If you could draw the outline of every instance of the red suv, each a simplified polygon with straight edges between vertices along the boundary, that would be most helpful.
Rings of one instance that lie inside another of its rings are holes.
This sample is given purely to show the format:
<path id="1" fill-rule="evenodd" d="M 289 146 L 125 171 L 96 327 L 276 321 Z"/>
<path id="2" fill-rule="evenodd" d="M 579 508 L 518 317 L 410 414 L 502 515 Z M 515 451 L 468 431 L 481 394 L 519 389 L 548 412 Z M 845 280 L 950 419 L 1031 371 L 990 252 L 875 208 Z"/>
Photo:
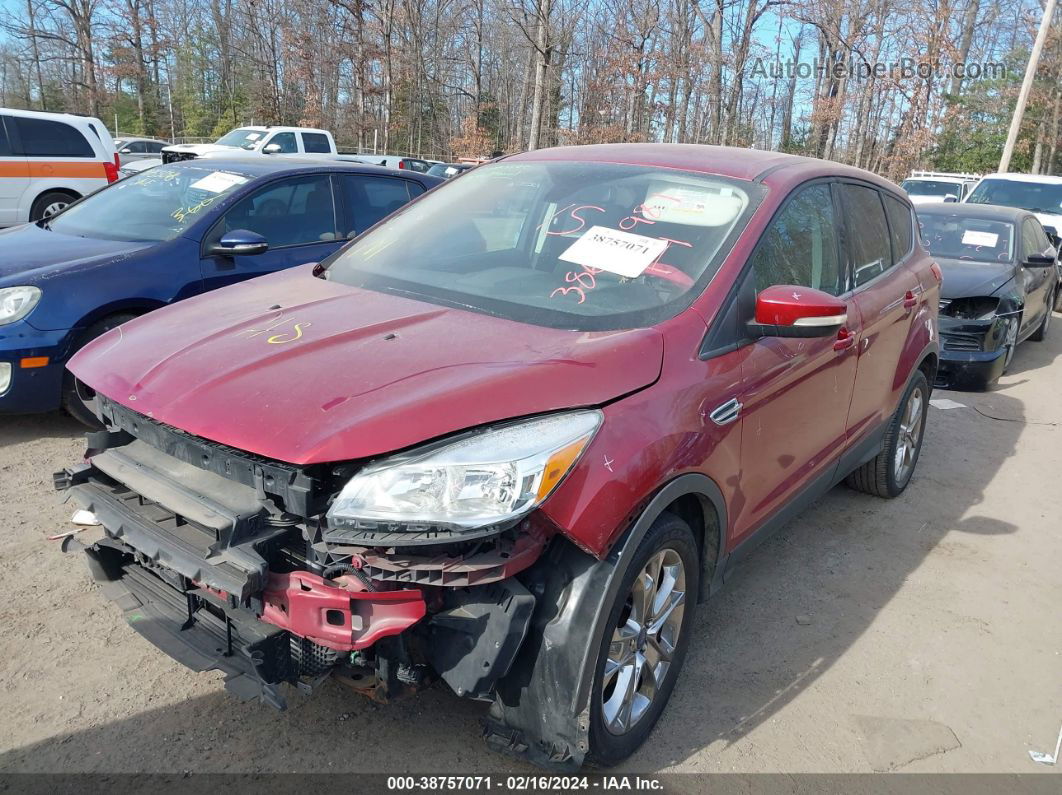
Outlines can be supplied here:
<path id="1" fill-rule="evenodd" d="M 85 547 L 92 570 L 140 633 L 194 670 L 220 669 L 233 692 L 283 707 L 282 683 L 312 687 L 329 674 L 382 701 L 441 679 L 459 695 L 490 703 L 486 734 L 490 746 L 558 767 L 615 763 L 639 748 L 666 705 L 690 642 L 694 605 L 714 592 L 754 543 L 841 480 L 883 498 L 902 493 L 917 463 L 937 361 L 936 319 L 940 274 L 919 242 L 912 208 L 898 187 L 857 168 L 774 153 L 709 147 L 635 144 L 541 150 L 485 165 L 415 201 L 325 261 L 225 288 L 134 320 L 85 347 L 69 368 L 95 391 L 105 431 L 89 435 L 87 462 L 56 474 L 56 486 L 102 522 L 103 537 Z"/>

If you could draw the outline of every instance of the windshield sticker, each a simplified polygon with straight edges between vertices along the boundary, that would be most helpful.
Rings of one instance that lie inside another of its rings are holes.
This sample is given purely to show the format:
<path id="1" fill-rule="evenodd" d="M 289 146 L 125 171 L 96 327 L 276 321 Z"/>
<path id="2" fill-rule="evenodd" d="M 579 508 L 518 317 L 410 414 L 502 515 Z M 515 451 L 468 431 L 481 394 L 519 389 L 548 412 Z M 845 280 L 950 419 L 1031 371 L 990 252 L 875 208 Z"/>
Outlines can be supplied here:
<path id="1" fill-rule="evenodd" d="M 200 179 L 189 186 L 192 188 L 207 191 L 214 193 L 221 193 L 247 181 L 247 177 L 220 171 L 216 171 Z"/>
<path id="2" fill-rule="evenodd" d="M 262 137 L 262 133 L 256 132 L 252 132 L 247 134 L 247 139 L 251 141 L 255 141 Z"/>
<path id="3" fill-rule="evenodd" d="M 668 241 L 599 226 L 593 226 L 557 258 L 563 261 L 574 263 L 588 269 L 604 270 L 628 278 L 637 278 L 668 248 Z"/>
<path id="4" fill-rule="evenodd" d="M 646 218 L 665 223 L 714 227 L 731 223 L 740 213 L 744 206 L 744 201 L 729 189 L 718 191 L 658 183 L 660 188 L 651 188 L 645 201 L 639 209 Z"/>
<path id="5" fill-rule="evenodd" d="M 999 234 L 972 230 L 965 230 L 962 239 L 962 245 L 996 247 L 999 238 Z"/>

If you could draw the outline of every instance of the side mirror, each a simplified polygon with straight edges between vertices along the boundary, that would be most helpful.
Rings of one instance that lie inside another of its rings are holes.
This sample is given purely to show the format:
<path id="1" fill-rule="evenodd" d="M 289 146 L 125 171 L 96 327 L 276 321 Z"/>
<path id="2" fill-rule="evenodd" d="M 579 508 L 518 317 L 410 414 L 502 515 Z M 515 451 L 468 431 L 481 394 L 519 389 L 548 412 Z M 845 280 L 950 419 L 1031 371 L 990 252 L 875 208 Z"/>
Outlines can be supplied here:
<path id="1" fill-rule="evenodd" d="M 802 286 L 776 285 L 760 291 L 756 297 L 755 320 L 749 327 L 754 336 L 769 336 L 806 338 L 832 336 L 845 326 L 847 319 L 847 305 L 843 300 L 818 290 Z"/>
<path id="2" fill-rule="evenodd" d="M 958 197 L 954 194 L 946 194 L 943 201 L 947 203 L 954 203 L 958 201 Z"/>
<path id="3" fill-rule="evenodd" d="M 1023 264 L 1025 267 L 1036 268 L 1053 267 L 1057 258 L 1048 254 L 1029 254 Z"/>
<path id="4" fill-rule="evenodd" d="M 132 152 L 131 147 L 125 147 L 120 150 L 119 151 L 120 154 L 127 154 Z"/>
<path id="5" fill-rule="evenodd" d="M 276 143 L 270 143 L 265 146 L 262 150 L 264 154 L 275 154 L 281 152 L 281 145 Z"/>
<path id="6" fill-rule="evenodd" d="M 269 247 L 268 241 L 261 234 L 245 229 L 237 229 L 225 233 L 215 245 L 211 246 L 208 252 L 210 255 L 226 257 L 258 255 L 267 251 Z"/>

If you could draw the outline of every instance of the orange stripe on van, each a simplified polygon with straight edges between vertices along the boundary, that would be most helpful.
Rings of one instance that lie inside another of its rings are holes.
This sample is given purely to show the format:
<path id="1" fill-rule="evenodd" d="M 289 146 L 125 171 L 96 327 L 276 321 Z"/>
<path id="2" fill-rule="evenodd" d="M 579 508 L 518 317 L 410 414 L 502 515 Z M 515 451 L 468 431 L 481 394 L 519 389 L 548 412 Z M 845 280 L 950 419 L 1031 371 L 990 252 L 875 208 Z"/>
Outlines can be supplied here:
<path id="1" fill-rule="evenodd" d="M 107 179 L 104 163 L 94 161 L 78 162 L 31 160 L 29 161 L 0 161 L 0 178 L 50 178 L 54 177 L 69 178 L 92 178 Z"/>

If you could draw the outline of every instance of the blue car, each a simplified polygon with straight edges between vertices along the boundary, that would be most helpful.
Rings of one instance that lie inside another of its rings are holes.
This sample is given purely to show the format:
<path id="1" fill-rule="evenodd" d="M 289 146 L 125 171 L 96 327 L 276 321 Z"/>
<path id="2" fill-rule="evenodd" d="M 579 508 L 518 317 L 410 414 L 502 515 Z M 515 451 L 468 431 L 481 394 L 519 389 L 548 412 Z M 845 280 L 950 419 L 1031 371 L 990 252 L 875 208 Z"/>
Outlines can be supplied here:
<path id="1" fill-rule="evenodd" d="M 89 425 L 95 424 L 90 405 L 94 396 L 65 370 L 65 362 L 87 342 L 134 317 L 170 303 L 252 277 L 323 259 L 355 236 L 443 180 L 415 172 L 394 170 L 344 161 L 286 161 L 270 159 L 201 159 L 155 167 L 123 180 L 85 198 L 49 219 L 0 231 L 0 413 L 36 413 L 62 408 Z"/>

